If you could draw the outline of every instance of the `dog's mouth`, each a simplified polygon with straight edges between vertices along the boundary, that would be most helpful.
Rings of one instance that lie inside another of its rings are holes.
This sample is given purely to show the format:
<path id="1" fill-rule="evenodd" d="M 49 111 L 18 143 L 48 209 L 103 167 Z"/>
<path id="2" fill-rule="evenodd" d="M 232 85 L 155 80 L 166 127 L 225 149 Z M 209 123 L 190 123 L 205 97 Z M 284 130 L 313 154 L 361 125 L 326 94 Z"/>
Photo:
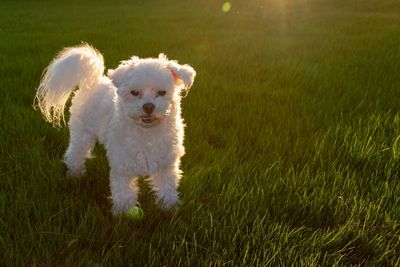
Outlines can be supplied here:
<path id="1" fill-rule="evenodd" d="M 145 128 L 150 128 L 155 126 L 159 124 L 160 120 L 161 119 L 156 116 L 150 115 L 145 115 L 140 117 L 141 126 Z"/>
<path id="2" fill-rule="evenodd" d="M 157 120 L 159 119 L 155 116 L 151 115 L 144 115 L 140 117 L 141 121 L 146 124 L 150 124 L 156 121 Z"/>
<path id="3" fill-rule="evenodd" d="M 135 117 L 131 116 L 131 117 L 137 125 L 138 125 L 145 128 L 151 128 L 156 126 L 160 124 L 163 119 L 163 116 L 149 115 L 142 115 L 140 116 Z"/>

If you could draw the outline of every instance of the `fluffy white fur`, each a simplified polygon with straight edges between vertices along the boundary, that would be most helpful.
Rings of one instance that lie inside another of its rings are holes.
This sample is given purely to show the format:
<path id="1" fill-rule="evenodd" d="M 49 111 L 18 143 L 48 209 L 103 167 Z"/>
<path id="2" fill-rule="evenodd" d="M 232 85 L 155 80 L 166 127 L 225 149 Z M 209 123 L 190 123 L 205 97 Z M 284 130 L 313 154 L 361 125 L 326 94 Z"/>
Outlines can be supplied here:
<path id="1" fill-rule="evenodd" d="M 45 119 L 59 126 L 63 122 L 65 105 L 71 93 L 75 90 L 70 109 L 70 143 L 65 155 L 65 161 L 70 176 L 81 176 L 85 171 L 85 162 L 97 140 L 105 146 L 111 170 L 110 179 L 113 207 L 112 211 L 115 215 L 137 205 L 137 189 L 135 176 L 149 175 L 154 191 L 163 208 L 168 209 L 178 202 L 177 186 L 181 177 L 180 159 L 184 154 L 183 140 L 184 126 L 181 116 L 180 97 L 182 90 L 187 90 L 192 86 L 196 73 L 192 67 L 168 60 L 166 56 L 161 53 L 158 58 L 141 59 L 135 56 L 121 63 L 117 68 L 104 75 L 104 64 L 102 55 L 95 49 L 87 44 L 62 50 L 50 64 L 44 73 L 35 98 L 36 106 L 41 110 Z"/>

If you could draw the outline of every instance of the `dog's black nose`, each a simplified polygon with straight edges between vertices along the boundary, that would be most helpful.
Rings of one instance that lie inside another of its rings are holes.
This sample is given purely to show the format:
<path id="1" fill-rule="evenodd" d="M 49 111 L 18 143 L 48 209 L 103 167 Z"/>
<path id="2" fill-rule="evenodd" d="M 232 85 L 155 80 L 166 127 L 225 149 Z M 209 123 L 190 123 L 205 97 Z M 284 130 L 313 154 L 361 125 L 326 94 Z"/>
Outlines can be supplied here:
<path id="1" fill-rule="evenodd" d="M 144 111 L 148 114 L 150 115 L 154 110 L 155 109 L 155 105 L 152 103 L 145 103 L 143 106 Z"/>

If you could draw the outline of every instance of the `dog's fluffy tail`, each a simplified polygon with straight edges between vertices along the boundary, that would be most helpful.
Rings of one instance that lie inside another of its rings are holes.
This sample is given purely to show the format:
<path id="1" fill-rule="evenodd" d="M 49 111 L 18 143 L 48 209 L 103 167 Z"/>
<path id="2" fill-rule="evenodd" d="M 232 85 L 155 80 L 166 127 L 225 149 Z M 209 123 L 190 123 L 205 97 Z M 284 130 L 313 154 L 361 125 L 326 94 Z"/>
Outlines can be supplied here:
<path id="1" fill-rule="evenodd" d="M 64 113 L 65 105 L 71 93 L 78 87 L 81 89 L 87 89 L 99 82 L 104 73 L 104 64 L 103 55 L 94 48 L 87 44 L 83 44 L 79 46 L 63 49 L 53 60 L 44 72 L 35 97 L 34 106 L 40 110 L 46 120 L 53 123 L 53 125 L 60 126 L 61 122 L 64 122 Z"/>

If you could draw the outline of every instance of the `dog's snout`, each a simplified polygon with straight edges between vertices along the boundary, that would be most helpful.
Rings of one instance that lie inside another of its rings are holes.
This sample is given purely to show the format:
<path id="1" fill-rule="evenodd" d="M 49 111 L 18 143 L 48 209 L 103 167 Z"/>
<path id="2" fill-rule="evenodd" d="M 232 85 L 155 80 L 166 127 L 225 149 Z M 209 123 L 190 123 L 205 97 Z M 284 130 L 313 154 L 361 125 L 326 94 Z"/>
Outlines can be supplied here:
<path id="1" fill-rule="evenodd" d="M 148 114 L 150 115 L 154 110 L 155 109 L 155 105 L 152 103 L 145 103 L 143 106 L 144 111 Z"/>

